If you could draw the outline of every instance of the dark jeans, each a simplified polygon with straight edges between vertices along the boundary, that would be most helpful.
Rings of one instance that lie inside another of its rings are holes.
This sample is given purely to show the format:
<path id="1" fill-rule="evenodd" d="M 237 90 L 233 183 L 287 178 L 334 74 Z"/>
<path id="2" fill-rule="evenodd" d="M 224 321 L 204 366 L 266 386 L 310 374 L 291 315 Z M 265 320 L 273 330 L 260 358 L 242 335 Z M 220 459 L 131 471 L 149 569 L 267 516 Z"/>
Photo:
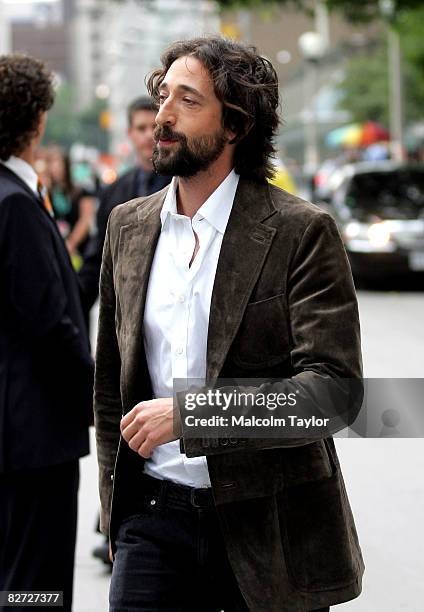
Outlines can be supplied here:
<path id="1" fill-rule="evenodd" d="M 116 552 L 113 567 L 109 599 L 111 612 L 220 612 L 248 612 L 248 607 L 239 589 L 228 560 L 215 508 L 197 508 L 176 500 L 163 499 L 162 493 L 147 495 L 138 502 L 137 512 L 128 514 L 121 522 L 116 537 Z M 330 608 L 322 608 L 319 612 L 325 612 Z"/>

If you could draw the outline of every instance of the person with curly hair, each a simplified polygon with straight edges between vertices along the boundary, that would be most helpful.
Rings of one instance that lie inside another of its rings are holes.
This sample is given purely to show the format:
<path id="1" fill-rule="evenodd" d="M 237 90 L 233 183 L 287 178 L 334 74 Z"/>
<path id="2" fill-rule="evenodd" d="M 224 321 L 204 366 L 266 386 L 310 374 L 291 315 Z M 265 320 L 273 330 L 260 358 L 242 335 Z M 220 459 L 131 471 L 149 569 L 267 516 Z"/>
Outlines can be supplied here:
<path id="1" fill-rule="evenodd" d="M 78 281 L 65 244 L 57 226 L 51 203 L 34 169 L 35 152 L 43 134 L 48 112 L 54 101 L 52 75 L 41 61 L 24 55 L 0 55 L 0 282 L 2 290 L 0 309 L 0 516 L 1 533 L 0 560 L 0 591 L 26 591 L 63 592 L 63 610 L 71 611 L 77 516 L 77 500 L 79 481 L 79 458 L 89 453 L 88 428 L 93 419 L 92 408 L 93 365 L 80 299 Z"/>
<path id="2" fill-rule="evenodd" d="M 249 379 L 247 389 L 253 397 L 302 389 L 307 405 L 314 405 L 315 389 L 333 379 L 359 382 L 347 394 L 328 394 L 320 409 L 335 416 L 342 429 L 344 413 L 353 414 L 363 391 L 358 309 L 350 267 L 338 229 L 332 217 L 318 207 L 269 184 L 276 131 L 279 124 L 279 90 L 275 68 L 254 48 L 219 37 L 205 37 L 173 43 L 162 57 L 162 66 L 148 78 L 148 92 L 158 101 L 153 162 L 157 172 L 173 176 L 170 186 L 149 197 L 136 198 L 113 209 L 109 217 L 101 266 L 99 327 L 97 342 L 94 405 L 101 503 L 101 530 L 110 535 L 113 568 L 109 598 L 111 611 L 282 612 L 328 611 L 330 606 L 359 596 L 364 564 L 333 438 L 325 427 L 308 435 L 299 429 L 295 438 L 282 428 L 246 438 L 242 427 L 229 434 L 223 426 L 218 437 L 206 428 L 194 431 L 185 409 L 194 403 L 202 417 L 217 407 L 210 403 L 208 390 L 233 391 L 233 386 L 225 387 L 225 380 Z M 255 404 L 246 407 L 245 416 L 255 417 Z"/>

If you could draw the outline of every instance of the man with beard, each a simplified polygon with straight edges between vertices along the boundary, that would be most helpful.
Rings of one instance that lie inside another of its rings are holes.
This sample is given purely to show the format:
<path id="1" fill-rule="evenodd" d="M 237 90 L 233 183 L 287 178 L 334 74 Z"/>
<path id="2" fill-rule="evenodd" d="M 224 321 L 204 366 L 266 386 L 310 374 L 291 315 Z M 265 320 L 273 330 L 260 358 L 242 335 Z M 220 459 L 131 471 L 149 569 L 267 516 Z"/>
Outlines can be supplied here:
<path id="1" fill-rule="evenodd" d="M 100 312 L 95 383 L 95 416 L 102 506 L 101 529 L 110 533 L 113 568 L 110 593 L 110 611 L 211 611 L 298 612 L 321 609 L 359 596 L 364 565 L 333 439 L 326 431 L 317 439 L 257 438 L 192 436 L 182 417 L 185 391 L 173 394 L 174 379 L 199 380 L 213 386 L 219 378 L 278 378 L 305 386 L 334 377 L 360 380 L 362 373 L 358 310 L 351 273 L 340 235 L 332 218 L 319 208 L 266 183 L 272 172 L 273 142 L 278 125 L 278 83 L 274 68 L 256 50 L 215 36 L 174 43 L 163 55 L 162 68 L 152 73 L 147 86 L 160 105 L 156 118 L 154 164 L 159 173 L 175 175 L 169 187 L 156 194 L 115 207 L 108 221 L 100 283 Z"/>

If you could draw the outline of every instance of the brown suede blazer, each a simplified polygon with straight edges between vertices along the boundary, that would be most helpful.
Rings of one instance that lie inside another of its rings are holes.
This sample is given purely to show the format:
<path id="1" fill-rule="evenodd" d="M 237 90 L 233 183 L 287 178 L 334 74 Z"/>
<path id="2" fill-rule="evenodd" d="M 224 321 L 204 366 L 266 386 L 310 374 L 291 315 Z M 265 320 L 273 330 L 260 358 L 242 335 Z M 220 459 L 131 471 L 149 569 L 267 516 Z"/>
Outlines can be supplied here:
<path id="1" fill-rule="evenodd" d="M 351 270 L 337 226 L 331 216 L 316 206 L 275 187 L 240 179 L 219 257 L 211 303 L 207 351 L 207 383 L 211 383 L 219 377 L 285 377 L 307 381 L 314 377 L 362 378 L 359 317 Z M 364 564 L 333 438 L 252 440 L 244 447 L 242 441 L 223 440 L 211 446 L 199 440 L 190 440 L 184 429 L 180 447 L 190 456 L 206 455 L 215 502 L 232 567 L 250 610 L 257 612 L 301 612 L 346 601 L 360 595 Z M 110 215 L 103 254 L 100 288 L 100 308 L 95 381 L 95 423 L 100 474 L 101 530 L 110 534 L 113 551 L 120 512 L 130 491 L 137 487 L 144 460 L 132 451 L 120 436 L 119 421 L 136 403 L 153 397 L 143 346 L 142 323 L 149 272 L 160 231 L 160 214 L 167 188 L 151 196 L 137 199 L 116 207 Z"/>

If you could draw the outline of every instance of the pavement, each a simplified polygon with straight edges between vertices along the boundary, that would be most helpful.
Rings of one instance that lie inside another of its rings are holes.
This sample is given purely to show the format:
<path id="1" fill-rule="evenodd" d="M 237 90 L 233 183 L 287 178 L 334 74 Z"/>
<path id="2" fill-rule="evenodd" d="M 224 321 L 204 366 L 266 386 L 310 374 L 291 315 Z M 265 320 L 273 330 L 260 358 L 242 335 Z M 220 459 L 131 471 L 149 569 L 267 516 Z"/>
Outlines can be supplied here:
<path id="1" fill-rule="evenodd" d="M 421 612 L 424 608 L 424 481 L 424 455 L 422 439 L 349 439 L 337 438 L 336 443 L 351 504 L 356 522 L 366 567 L 361 597 L 331 609 L 346 612 Z M 395 291 L 358 291 L 360 313 L 365 377 L 423 378 L 424 365 L 424 293 L 414 287 Z M 98 506 L 97 483 L 94 436 L 92 431 L 92 454 L 81 461 L 81 481 L 79 497 L 79 524 L 74 592 L 74 612 L 106 612 L 108 608 L 108 591 L 110 574 L 104 565 L 90 556 L 92 548 L 103 539 L 94 531 Z"/>

